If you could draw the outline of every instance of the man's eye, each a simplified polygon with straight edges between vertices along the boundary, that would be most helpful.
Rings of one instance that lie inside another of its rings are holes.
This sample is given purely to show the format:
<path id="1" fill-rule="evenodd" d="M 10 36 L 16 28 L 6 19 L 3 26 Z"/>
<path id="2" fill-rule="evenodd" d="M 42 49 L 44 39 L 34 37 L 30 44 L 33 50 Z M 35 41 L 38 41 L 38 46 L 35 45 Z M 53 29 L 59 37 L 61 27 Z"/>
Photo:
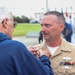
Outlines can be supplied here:
<path id="1" fill-rule="evenodd" d="M 50 25 L 48 24 L 44 25 L 47 27 L 50 27 Z"/>

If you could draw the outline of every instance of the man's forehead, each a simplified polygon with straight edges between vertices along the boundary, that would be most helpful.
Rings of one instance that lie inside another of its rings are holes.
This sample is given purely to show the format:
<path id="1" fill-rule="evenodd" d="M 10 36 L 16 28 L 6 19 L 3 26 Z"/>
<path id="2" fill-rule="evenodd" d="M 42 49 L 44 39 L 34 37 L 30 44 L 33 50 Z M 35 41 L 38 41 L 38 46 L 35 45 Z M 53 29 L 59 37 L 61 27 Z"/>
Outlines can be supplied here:
<path id="1" fill-rule="evenodd" d="M 54 15 L 44 15 L 41 20 L 42 21 L 53 21 L 51 20 L 56 21 L 57 19 L 58 18 Z"/>

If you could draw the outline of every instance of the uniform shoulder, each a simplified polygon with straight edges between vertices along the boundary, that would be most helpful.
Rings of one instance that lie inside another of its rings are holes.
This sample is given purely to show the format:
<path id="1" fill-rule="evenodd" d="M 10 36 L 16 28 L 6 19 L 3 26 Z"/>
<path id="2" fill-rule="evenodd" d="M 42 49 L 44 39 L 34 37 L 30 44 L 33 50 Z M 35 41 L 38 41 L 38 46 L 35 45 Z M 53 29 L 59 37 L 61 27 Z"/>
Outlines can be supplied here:
<path id="1" fill-rule="evenodd" d="M 75 44 L 71 43 L 70 42 L 69 47 L 72 47 L 70 48 L 75 50 Z"/>

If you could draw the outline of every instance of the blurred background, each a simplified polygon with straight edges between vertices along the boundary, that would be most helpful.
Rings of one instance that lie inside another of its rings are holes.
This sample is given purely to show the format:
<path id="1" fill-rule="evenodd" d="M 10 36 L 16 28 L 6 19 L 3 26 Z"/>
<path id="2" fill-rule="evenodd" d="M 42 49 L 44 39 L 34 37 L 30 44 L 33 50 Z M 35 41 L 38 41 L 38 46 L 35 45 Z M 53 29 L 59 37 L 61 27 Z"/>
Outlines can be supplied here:
<path id="1" fill-rule="evenodd" d="M 72 42 L 73 43 L 75 44 L 75 40 L 74 42 L 75 38 L 75 0 L 0 0 L 0 7 L 7 7 L 11 12 L 12 10 L 12 12 L 14 16 L 14 20 L 17 21 L 18 25 L 17 23 L 17 29 L 16 27 L 13 35 L 15 40 L 18 40 L 24 43 L 24 45 L 26 41 L 24 41 L 25 37 L 29 42 L 30 43 L 30 40 L 28 40 L 28 38 L 31 39 L 32 38 L 37 39 L 34 41 L 36 41 L 35 45 L 36 44 L 38 43 L 38 39 L 40 28 L 41 30 L 40 24 L 41 18 L 44 13 L 48 11 L 58 11 L 62 13 L 63 13 L 64 17 L 65 15 L 66 21 L 67 22 L 71 24 L 73 29 Z M 31 45 L 31 44 L 27 44 L 30 45 Z M 22 38 L 20 37 L 22 36 Z M 22 40 L 23 38 L 23 42 Z M 21 38 L 21 41 L 20 39 Z"/>
<path id="2" fill-rule="evenodd" d="M 22 17 L 26 17 L 31 20 L 33 21 L 30 22 L 35 22 L 33 20 L 36 20 L 36 22 L 39 21 L 39 23 L 42 16 L 42 14 L 48 11 L 53 11 L 51 10 L 59 11 L 64 13 L 65 17 L 68 17 L 70 19 L 70 23 L 71 21 L 74 25 L 75 21 L 75 4 L 74 0 L 0 0 L 0 6 L 9 8 L 12 12 L 14 15 L 15 16 Z"/>

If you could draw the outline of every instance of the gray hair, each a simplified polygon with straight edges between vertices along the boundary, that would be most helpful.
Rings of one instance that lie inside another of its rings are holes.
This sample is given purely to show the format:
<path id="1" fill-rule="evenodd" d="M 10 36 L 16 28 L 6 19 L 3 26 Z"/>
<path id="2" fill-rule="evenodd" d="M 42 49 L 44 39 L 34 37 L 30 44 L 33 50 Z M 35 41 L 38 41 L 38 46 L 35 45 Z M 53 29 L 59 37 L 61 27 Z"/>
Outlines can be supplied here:
<path id="1" fill-rule="evenodd" d="M 11 12 L 6 8 L 4 7 L 0 7 L 0 24 L 2 22 L 4 18 L 12 19 L 10 18 L 12 18 L 12 12 Z"/>
<path id="2" fill-rule="evenodd" d="M 63 14 L 57 11 L 49 11 L 51 12 L 47 12 L 43 15 L 55 15 L 57 18 L 57 23 L 64 23 L 65 25 L 65 18 Z"/>

